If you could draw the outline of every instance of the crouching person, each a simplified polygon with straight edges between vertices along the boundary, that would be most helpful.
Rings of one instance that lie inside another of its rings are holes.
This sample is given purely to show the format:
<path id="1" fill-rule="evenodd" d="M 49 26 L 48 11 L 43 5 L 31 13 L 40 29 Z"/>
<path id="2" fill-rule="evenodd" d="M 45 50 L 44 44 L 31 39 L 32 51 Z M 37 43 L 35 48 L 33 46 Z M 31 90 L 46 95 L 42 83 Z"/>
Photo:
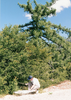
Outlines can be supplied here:
<path id="1" fill-rule="evenodd" d="M 28 85 L 28 90 L 35 90 L 37 94 L 38 92 L 39 87 L 40 89 L 40 84 L 37 78 L 35 78 L 31 76 L 29 76 L 28 79 L 29 80 L 31 81 L 27 84 L 25 85 Z"/>

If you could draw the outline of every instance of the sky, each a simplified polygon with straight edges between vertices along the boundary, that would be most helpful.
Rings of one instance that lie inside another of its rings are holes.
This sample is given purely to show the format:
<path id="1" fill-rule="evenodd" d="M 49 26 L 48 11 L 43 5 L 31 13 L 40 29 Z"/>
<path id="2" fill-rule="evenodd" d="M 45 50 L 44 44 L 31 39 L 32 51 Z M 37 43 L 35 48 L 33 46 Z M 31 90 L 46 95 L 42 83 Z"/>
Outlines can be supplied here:
<path id="1" fill-rule="evenodd" d="M 14 26 L 15 25 L 19 25 L 27 23 L 31 20 L 31 15 L 26 13 L 25 11 L 24 13 L 24 9 L 19 7 L 18 3 L 23 4 L 27 4 L 27 0 L 0 0 L 0 32 L 5 26 L 5 25 L 9 26 L 10 25 Z M 50 22 L 58 25 L 61 24 L 61 26 L 65 27 L 64 26 L 67 28 L 71 28 L 71 0 L 57 0 L 56 2 L 52 7 L 56 9 L 56 16 L 49 16 L 47 20 L 47 21 L 51 21 Z M 35 0 L 38 2 L 36 3 L 42 4 L 46 4 L 46 1 L 50 2 L 49 1 L 51 0 Z M 62 36 L 67 38 L 67 35 L 65 34 L 59 34 Z M 30 0 L 31 2 L 34 0 Z"/>

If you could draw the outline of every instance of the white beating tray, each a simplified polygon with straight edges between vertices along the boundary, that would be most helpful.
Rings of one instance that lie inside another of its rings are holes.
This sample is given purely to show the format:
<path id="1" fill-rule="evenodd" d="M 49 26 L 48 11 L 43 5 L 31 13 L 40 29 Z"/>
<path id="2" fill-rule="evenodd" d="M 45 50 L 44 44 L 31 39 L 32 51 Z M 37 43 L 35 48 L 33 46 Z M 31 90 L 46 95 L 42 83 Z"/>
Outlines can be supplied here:
<path id="1" fill-rule="evenodd" d="M 20 95 L 27 94 L 36 93 L 36 90 L 17 90 L 19 91 L 15 91 L 14 94 Z"/>

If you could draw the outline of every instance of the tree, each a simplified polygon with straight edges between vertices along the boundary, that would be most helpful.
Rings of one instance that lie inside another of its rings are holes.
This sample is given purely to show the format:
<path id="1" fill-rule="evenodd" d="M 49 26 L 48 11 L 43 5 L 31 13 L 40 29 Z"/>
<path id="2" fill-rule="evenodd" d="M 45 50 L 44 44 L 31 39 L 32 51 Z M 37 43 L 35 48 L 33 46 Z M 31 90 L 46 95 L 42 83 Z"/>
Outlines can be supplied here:
<path id="1" fill-rule="evenodd" d="M 31 41 L 28 41 L 29 37 L 29 33 L 28 35 L 27 32 L 20 32 L 20 29 L 19 31 L 18 26 L 13 26 L 13 27 L 11 26 L 7 27 L 7 26 L 1 31 L 0 36 L 0 81 L 2 78 L 2 81 L 0 83 L 0 91 L 1 89 L 0 93 L 2 93 L 3 92 L 12 94 L 14 90 L 15 92 L 16 90 L 20 84 L 19 83 L 21 82 L 25 84 L 28 80 L 27 79 L 30 74 L 36 77 L 38 77 L 44 80 L 45 80 L 46 73 L 47 74 L 48 74 L 47 70 L 50 68 L 47 66 L 47 61 L 51 59 L 51 52 L 49 55 L 48 51 L 49 52 L 48 46 L 47 48 L 44 43 L 43 44 L 42 40 L 38 39 L 38 41 L 32 39 Z M 44 72 L 45 74 L 43 77 Z M 42 62 L 45 61 L 44 63 Z M 45 68 L 44 66 L 45 64 Z"/>
<path id="2" fill-rule="evenodd" d="M 13 93 L 14 90 L 15 92 L 18 82 L 16 82 L 23 79 L 24 82 L 25 80 L 25 75 L 24 73 L 25 73 L 26 67 L 25 67 L 27 63 L 26 60 L 27 62 L 27 52 L 25 51 L 26 45 L 26 41 L 27 41 L 26 37 L 28 37 L 27 33 L 26 35 L 23 33 L 19 32 L 20 30 L 19 31 L 18 26 L 13 26 L 13 27 L 11 26 L 7 27 L 7 26 L 1 31 L 0 36 L 0 77 L 1 77 L 0 79 L 3 79 L 3 83 L 2 81 L 0 85 L 1 92 Z M 20 77 L 21 75 L 22 75 L 22 77 Z M 23 61 L 23 65 L 22 64 Z M 21 67 L 23 66 L 23 68 Z M 24 70 L 24 72 L 22 71 Z M 24 74 L 24 75 L 23 75 L 21 74 Z"/>
<path id="3" fill-rule="evenodd" d="M 54 17 L 56 10 L 52 8 L 51 9 L 51 4 L 52 6 L 55 0 L 53 0 L 53 2 L 48 3 L 47 1 L 45 5 L 39 4 L 37 4 L 36 0 L 34 0 L 34 4 L 35 6 L 36 7 L 32 8 L 32 3 L 31 5 L 30 1 L 27 1 L 27 5 L 23 4 L 20 4 L 18 3 L 21 8 L 24 8 L 24 11 L 28 12 L 30 15 L 31 13 L 32 21 L 29 21 L 31 22 L 24 24 L 26 25 L 19 25 L 20 28 L 21 26 L 22 31 L 25 31 L 23 32 L 27 31 L 29 35 L 30 39 L 29 41 L 31 41 L 33 39 L 38 39 L 38 38 L 42 40 L 44 44 L 45 43 L 48 46 L 53 53 L 52 61 L 51 61 L 47 63 L 51 66 L 51 65 L 54 66 L 55 68 L 59 66 L 61 66 L 59 67 L 65 66 L 67 59 L 71 59 L 69 58 L 71 55 L 71 43 L 68 42 L 64 39 L 58 34 L 58 30 L 59 31 L 63 32 L 61 33 L 66 32 L 70 37 L 71 33 L 71 30 L 67 28 L 60 26 L 62 25 L 57 25 L 50 23 L 52 22 L 47 22 L 47 20 L 48 16 L 52 14 Z M 26 27 L 27 29 L 24 28 Z M 49 63 L 51 62 L 51 64 Z"/>
<path id="4" fill-rule="evenodd" d="M 43 88 L 48 86 L 52 83 L 57 83 L 67 78 L 70 79 L 71 61 L 71 43 L 61 37 L 58 33 L 58 31 L 65 32 L 69 35 L 68 36 L 69 38 L 71 34 L 71 30 L 63 27 L 61 25 L 57 25 L 50 23 L 52 22 L 47 22 L 47 19 L 50 14 L 55 15 L 55 9 L 50 9 L 51 5 L 55 2 L 55 0 L 51 0 L 53 1 L 49 3 L 47 1 L 45 5 L 39 4 L 34 0 L 35 7 L 33 8 L 32 9 L 32 5 L 29 0 L 27 3 L 27 5 L 21 4 L 18 5 L 23 8 L 24 8 L 24 11 L 26 11 L 31 14 L 32 20 L 24 25 L 14 26 L 13 27 L 11 26 L 7 27 L 7 25 L 0 33 L 0 80 L 2 80 L 2 82 L 0 82 L 0 93 L 5 91 L 6 92 L 12 94 L 16 86 L 16 89 L 18 88 L 17 86 L 19 86 L 19 82 L 21 82 L 26 83 L 27 79 L 27 78 L 30 74 L 34 76 L 39 78 L 41 85 Z M 56 81 L 52 81 L 52 79 L 54 80 Z"/>

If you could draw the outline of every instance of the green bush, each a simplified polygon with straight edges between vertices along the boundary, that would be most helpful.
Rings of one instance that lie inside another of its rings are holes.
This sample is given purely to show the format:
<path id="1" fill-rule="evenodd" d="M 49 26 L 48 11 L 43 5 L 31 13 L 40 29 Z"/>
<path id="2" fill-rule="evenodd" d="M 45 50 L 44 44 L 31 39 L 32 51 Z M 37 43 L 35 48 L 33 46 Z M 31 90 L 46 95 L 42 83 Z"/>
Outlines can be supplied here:
<path id="1" fill-rule="evenodd" d="M 71 80 L 71 63 L 68 63 L 67 68 L 66 66 L 67 75 L 67 79 Z"/>
<path id="2" fill-rule="evenodd" d="M 0 33 L 0 93 L 5 93 L 14 94 L 12 93 L 20 88 L 23 89 L 28 89 L 24 86 L 22 86 L 18 83 L 20 82 L 25 84 L 25 83 L 29 81 L 27 79 L 29 75 L 31 75 L 38 78 L 40 82 L 41 86 L 41 88 L 45 88 L 53 84 L 59 83 L 59 82 L 64 80 L 66 79 L 70 79 L 71 75 L 70 74 L 71 69 L 71 65 L 64 66 L 65 63 L 59 58 L 64 57 L 59 52 L 59 51 L 55 51 L 56 49 L 56 47 L 55 45 L 55 49 L 53 44 L 52 43 L 52 47 L 49 48 L 43 41 L 44 40 L 38 39 L 32 39 L 28 41 L 29 35 L 27 32 L 21 32 L 18 28 L 17 26 L 11 26 L 7 27 L 7 25 Z M 52 49 L 53 50 L 53 48 L 55 52 L 53 54 Z"/>
<path id="3" fill-rule="evenodd" d="M 18 87 L 18 83 L 16 79 L 12 80 L 14 81 L 9 82 L 9 94 L 13 94 L 13 92 L 18 90 L 19 88 Z"/>
<path id="4" fill-rule="evenodd" d="M 5 82 L 3 77 L 0 76 L 0 94 L 4 92 L 5 88 L 6 87 L 3 85 L 7 83 Z"/>

